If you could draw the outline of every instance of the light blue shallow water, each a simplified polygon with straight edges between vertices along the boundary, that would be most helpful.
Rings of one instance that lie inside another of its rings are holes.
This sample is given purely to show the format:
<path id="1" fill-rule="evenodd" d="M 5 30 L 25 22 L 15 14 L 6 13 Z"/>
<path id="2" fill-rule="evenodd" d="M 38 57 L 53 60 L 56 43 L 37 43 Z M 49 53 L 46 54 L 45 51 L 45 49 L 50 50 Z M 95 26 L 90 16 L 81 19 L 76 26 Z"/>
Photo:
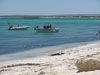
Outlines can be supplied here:
<path id="1" fill-rule="evenodd" d="M 84 42 L 88 42 L 100 40 L 100 36 L 95 35 L 95 32 L 98 30 L 100 30 L 100 18 L 68 18 L 66 19 L 0 19 L 0 55 L 12 53 L 23 51 L 27 51 L 31 49 L 40 48 L 44 47 L 55 46 L 65 44 L 79 43 Z M 41 27 L 46 23 L 52 23 L 53 27 L 55 27 L 60 28 L 60 32 L 58 33 L 38 33 L 34 31 L 34 26 L 39 25 L 37 26 Z M 27 30 L 21 30 L 9 31 L 7 30 L 9 25 L 7 24 L 10 23 L 14 25 L 15 26 L 19 25 L 17 24 L 23 25 L 27 25 L 31 27 Z"/>

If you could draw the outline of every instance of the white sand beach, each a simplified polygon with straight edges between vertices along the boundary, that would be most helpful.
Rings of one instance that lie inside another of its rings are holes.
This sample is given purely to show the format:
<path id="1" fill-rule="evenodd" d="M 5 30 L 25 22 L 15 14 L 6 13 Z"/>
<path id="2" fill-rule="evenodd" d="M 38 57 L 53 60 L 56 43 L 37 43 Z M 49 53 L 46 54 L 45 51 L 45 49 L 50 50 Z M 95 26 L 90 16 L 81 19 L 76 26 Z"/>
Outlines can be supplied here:
<path id="1" fill-rule="evenodd" d="M 100 42 L 95 42 L 97 43 L 93 43 L 84 45 L 77 47 L 66 49 L 62 51 L 61 50 L 54 53 L 43 56 L 32 58 L 33 57 L 19 60 L 13 60 L 5 62 L 3 61 L 4 62 L 0 62 L 0 75 L 100 75 L 100 70 L 87 71 L 79 72 L 78 71 L 78 70 L 75 64 L 77 61 L 78 60 L 82 59 L 83 58 L 93 58 L 99 60 L 100 58 Z M 1 56 L 1 58 L 3 57 L 5 56 Z M 59 54 L 62 53 L 61 55 Z M 11 55 L 10 57 L 12 57 Z"/>

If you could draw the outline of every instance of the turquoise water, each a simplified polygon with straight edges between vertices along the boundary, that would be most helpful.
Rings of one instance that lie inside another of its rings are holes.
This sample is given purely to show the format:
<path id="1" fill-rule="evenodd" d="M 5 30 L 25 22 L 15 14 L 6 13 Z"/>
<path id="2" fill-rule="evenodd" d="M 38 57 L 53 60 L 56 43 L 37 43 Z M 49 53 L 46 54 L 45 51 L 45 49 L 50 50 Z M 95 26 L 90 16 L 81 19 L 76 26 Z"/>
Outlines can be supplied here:
<path id="1" fill-rule="evenodd" d="M 73 18 L 59 19 L 55 19 L 49 18 L 51 19 L 0 19 L 0 55 L 12 53 L 18 52 L 27 51 L 31 49 L 41 48 L 45 47 L 54 46 L 65 44 L 80 43 L 84 42 L 88 42 L 100 40 L 100 36 L 95 35 L 96 31 L 99 30 L 100 30 L 100 18 Z M 46 23 L 50 23 L 52 24 L 54 28 L 60 28 L 60 32 L 58 33 L 38 33 L 34 31 L 34 27 L 38 25 L 40 27 L 41 27 Z M 8 23 L 11 23 L 13 26 L 17 26 L 19 24 L 23 26 L 23 25 L 27 25 L 31 27 L 27 30 L 19 30 L 9 31 L 7 30 L 9 26 Z"/>

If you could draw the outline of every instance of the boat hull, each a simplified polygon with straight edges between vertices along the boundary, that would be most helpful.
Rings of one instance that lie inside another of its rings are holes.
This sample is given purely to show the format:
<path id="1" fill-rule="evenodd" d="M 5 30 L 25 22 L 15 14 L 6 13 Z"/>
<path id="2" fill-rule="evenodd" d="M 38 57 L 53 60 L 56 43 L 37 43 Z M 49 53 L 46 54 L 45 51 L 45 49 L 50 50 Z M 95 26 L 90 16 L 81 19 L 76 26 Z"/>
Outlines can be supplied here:
<path id="1" fill-rule="evenodd" d="M 8 30 L 25 30 L 29 28 L 29 26 L 23 26 L 21 27 L 13 27 L 9 29 L 8 27 Z"/>
<path id="2" fill-rule="evenodd" d="M 58 28 L 52 29 L 44 29 L 40 28 L 42 29 L 36 29 L 36 32 L 45 33 L 52 33 L 59 32 L 59 29 Z"/>

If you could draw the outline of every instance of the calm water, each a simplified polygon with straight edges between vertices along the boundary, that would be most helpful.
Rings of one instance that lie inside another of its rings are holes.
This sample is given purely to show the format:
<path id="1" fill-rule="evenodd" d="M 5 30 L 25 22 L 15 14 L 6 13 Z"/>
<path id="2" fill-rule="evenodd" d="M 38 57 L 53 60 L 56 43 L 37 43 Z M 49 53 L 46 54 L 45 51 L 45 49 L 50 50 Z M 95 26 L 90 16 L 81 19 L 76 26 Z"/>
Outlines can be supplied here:
<path id="1" fill-rule="evenodd" d="M 0 19 L 0 55 L 5 54 L 17 52 L 23 51 L 27 51 L 31 49 L 46 47 L 59 45 L 66 44 L 76 43 L 87 42 L 95 41 L 100 40 L 100 36 L 95 35 L 95 32 L 98 30 L 100 30 L 100 18 L 96 19 L 97 18 L 79 18 L 81 19 L 77 18 L 72 18 L 74 19 Z M 55 27 L 60 28 L 60 32 L 58 33 L 38 33 L 34 31 L 34 26 L 39 25 L 37 26 L 41 27 L 46 23 L 52 23 L 53 27 Z M 9 31 L 7 30 L 9 25 L 7 24 L 10 23 L 14 26 L 17 26 L 18 24 L 23 25 L 27 25 L 31 27 L 27 30 L 21 30 Z"/>

